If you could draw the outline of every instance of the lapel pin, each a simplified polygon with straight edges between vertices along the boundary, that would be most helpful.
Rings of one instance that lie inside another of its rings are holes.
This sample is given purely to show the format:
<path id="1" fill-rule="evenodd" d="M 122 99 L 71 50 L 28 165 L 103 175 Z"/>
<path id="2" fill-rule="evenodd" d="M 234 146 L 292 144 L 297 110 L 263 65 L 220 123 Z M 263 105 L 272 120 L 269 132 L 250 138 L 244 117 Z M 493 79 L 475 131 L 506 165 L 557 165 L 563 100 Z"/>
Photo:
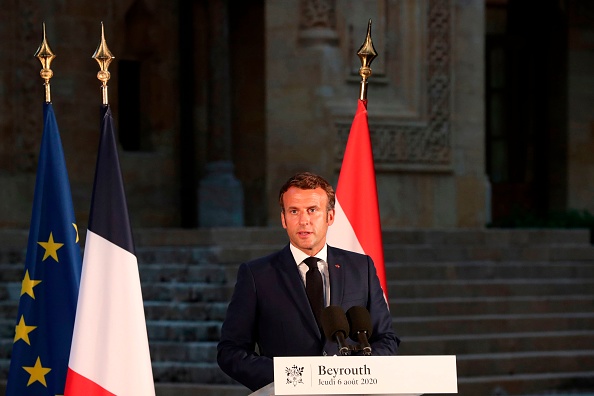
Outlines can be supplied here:
<path id="1" fill-rule="evenodd" d="M 340 268 L 340 264 L 335 264 L 336 269 L 337 268 Z"/>

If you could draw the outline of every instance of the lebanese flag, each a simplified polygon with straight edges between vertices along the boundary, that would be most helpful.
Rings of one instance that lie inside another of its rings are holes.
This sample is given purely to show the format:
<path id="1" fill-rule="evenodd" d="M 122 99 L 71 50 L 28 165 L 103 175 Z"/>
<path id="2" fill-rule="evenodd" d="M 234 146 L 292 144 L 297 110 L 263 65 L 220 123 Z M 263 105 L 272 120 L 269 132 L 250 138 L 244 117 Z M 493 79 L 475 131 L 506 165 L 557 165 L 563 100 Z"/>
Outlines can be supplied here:
<path id="1" fill-rule="evenodd" d="M 377 274 L 387 302 L 388 300 L 387 285 L 384 258 L 380 217 L 374 163 L 368 123 L 367 100 L 358 100 L 358 107 L 350 131 L 346 147 L 336 190 L 335 219 L 333 224 L 328 231 L 328 245 L 368 255 L 373 259 Z"/>
<path id="2" fill-rule="evenodd" d="M 101 133 L 88 228 L 85 246 L 79 296 L 64 396 L 139 396 L 151 396 L 155 394 L 138 265 L 135 253 L 118 155 L 110 106 L 102 106 Z"/>

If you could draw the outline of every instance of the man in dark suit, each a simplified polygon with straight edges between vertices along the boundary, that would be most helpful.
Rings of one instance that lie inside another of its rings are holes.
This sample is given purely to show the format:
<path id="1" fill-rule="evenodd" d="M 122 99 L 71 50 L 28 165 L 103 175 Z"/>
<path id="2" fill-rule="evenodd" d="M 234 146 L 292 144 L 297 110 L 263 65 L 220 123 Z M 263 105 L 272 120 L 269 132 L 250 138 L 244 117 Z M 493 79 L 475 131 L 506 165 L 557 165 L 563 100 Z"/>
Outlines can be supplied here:
<path id="1" fill-rule="evenodd" d="M 309 301 L 306 286 L 307 274 L 310 270 L 303 260 L 314 256 L 318 259 L 317 266 L 322 278 L 323 304 L 341 306 L 345 312 L 352 306 L 363 306 L 370 312 L 373 328 L 370 343 L 373 355 L 393 355 L 397 352 L 399 341 L 392 328 L 392 320 L 372 260 L 369 256 L 331 247 L 326 244 L 327 228 L 333 224 L 335 196 L 332 187 L 322 177 L 309 173 L 301 173 L 290 178 L 280 190 L 281 221 L 288 234 L 290 242 L 285 248 L 268 256 L 241 264 L 238 272 L 236 285 L 222 328 L 220 341 L 218 345 L 218 364 L 225 373 L 252 390 L 257 390 L 273 381 L 273 356 L 316 356 L 337 354 L 337 344 L 325 338 Z"/>

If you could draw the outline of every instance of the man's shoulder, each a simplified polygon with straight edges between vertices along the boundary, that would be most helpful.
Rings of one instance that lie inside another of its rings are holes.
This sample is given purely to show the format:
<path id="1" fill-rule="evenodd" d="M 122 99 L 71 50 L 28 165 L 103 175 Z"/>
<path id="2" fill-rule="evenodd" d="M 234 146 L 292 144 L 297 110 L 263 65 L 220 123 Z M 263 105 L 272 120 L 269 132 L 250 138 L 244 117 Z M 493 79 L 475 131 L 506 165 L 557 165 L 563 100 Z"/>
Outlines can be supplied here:
<path id="1" fill-rule="evenodd" d="M 368 255 L 359 253 L 352 251 L 340 248 L 335 247 L 328 245 L 328 252 L 335 257 L 349 257 L 350 259 L 359 260 L 366 260 L 370 257 Z"/>

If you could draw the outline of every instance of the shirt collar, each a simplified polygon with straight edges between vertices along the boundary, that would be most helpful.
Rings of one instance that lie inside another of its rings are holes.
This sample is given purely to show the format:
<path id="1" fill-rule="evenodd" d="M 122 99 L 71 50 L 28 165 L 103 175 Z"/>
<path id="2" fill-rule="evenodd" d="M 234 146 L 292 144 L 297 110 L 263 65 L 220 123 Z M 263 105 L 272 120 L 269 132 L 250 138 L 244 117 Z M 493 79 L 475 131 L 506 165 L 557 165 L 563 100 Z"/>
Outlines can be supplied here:
<path id="1" fill-rule="evenodd" d="M 290 249 L 295 261 L 298 266 L 303 262 L 303 260 L 310 256 L 305 253 L 297 248 L 292 244 L 290 244 Z M 327 245 L 326 243 L 323 247 L 315 256 L 316 257 L 325 262 L 327 262 Z"/>

